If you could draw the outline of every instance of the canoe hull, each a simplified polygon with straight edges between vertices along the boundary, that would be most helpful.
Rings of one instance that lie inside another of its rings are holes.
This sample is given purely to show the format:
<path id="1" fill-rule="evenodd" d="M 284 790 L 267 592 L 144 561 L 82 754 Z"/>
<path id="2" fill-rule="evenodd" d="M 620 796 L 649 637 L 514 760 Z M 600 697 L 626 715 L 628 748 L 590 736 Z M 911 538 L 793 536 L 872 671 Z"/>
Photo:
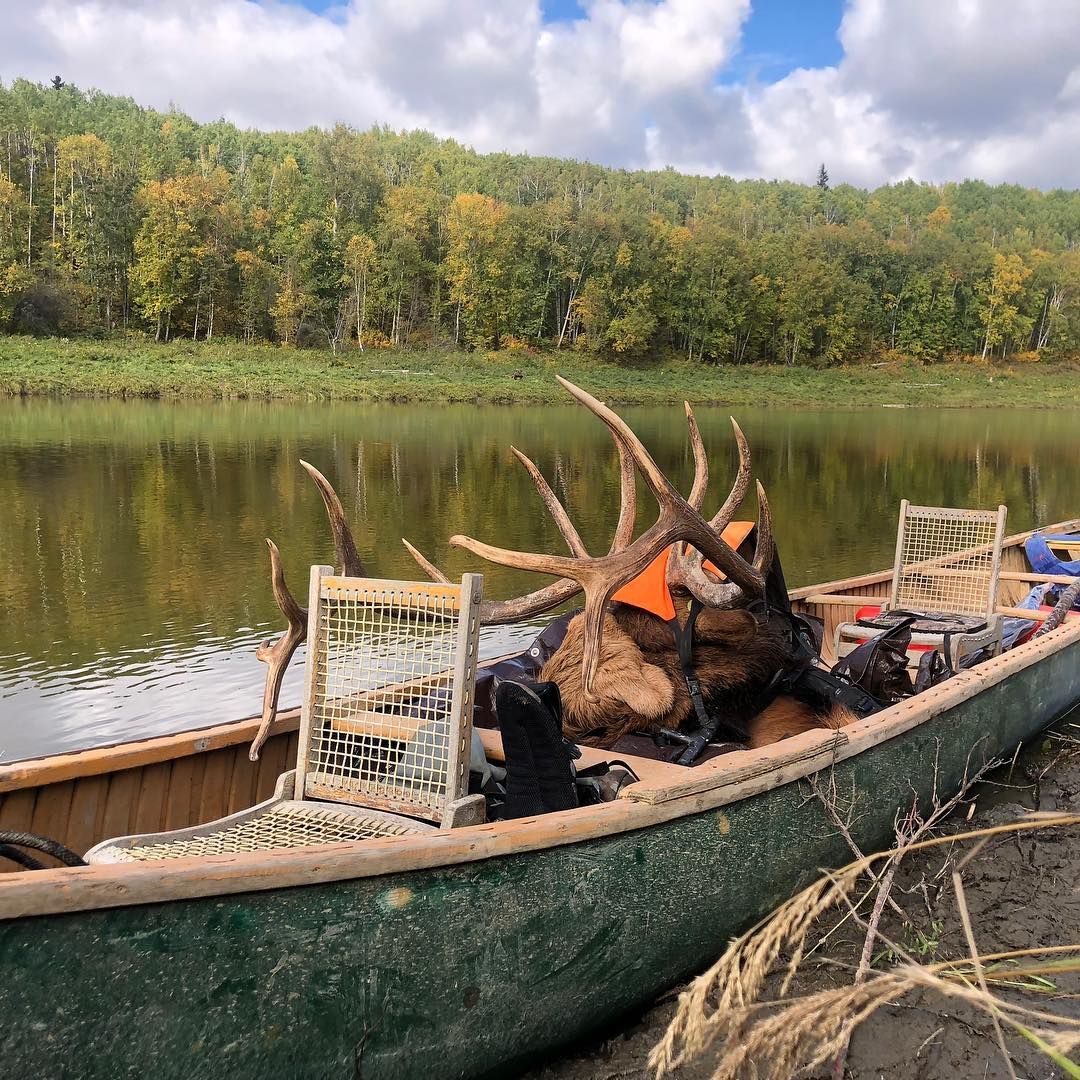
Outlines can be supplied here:
<path id="1" fill-rule="evenodd" d="M 30 1075 L 158 1076 L 452 1077 L 507 1070 L 653 999 L 659 992 L 711 963 L 729 939 L 812 879 L 819 868 L 848 862 L 851 854 L 804 778 L 722 807 L 618 835 L 446 867 L 268 891 L 0 921 L 0 1052 L 7 1068 Z M 817 773 L 845 799 L 856 798 L 853 833 L 865 850 L 889 843 L 896 811 L 934 796 L 935 762 L 939 795 L 947 796 L 979 765 L 1038 732 L 1080 700 L 1080 639 L 915 727 Z"/>

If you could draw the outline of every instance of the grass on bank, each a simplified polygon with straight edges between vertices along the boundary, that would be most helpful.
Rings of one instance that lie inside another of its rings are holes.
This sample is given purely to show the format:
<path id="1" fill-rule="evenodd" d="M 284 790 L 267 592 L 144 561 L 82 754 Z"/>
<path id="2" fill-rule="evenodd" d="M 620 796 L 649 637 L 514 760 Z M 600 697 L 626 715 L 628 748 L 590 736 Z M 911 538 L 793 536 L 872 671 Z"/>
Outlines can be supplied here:
<path id="1" fill-rule="evenodd" d="M 207 344 L 183 341 L 163 345 L 140 339 L 80 340 L 0 337 L 0 396 L 90 396 L 198 399 L 309 400 L 534 404 L 565 402 L 565 395 L 553 378 L 556 372 L 604 395 L 612 404 L 668 404 L 686 399 L 701 403 L 784 407 L 913 406 L 975 407 L 1006 406 L 1068 407 L 1079 404 L 1080 362 L 999 364 L 963 363 L 924 365 L 903 361 L 865 366 L 819 369 L 772 366 L 712 366 L 670 359 L 616 366 L 572 351 L 471 353 L 437 350 L 353 350 L 343 354 L 228 342 Z"/>

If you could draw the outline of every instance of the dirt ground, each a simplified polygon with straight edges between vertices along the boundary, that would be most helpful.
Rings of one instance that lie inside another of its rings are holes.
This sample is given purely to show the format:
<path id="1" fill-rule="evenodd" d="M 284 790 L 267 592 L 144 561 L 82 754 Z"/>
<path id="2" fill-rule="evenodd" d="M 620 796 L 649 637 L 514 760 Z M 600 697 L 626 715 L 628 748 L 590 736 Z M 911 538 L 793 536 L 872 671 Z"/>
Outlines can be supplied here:
<path id="1" fill-rule="evenodd" d="M 982 954 L 1032 946 L 1080 942 L 1080 829 L 1060 829 L 994 838 L 963 868 L 963 882 L 977 943 Z M 966 1010 L 930 992 L 919 992 L 885 1007 L 858 1029 L 852 1039 L 845 1076 L 853 1080 L 945 1080 L 1009 1077 L 989 1018 L 984 1013 Z M 1075 713 L 1020 753 L 1015 763 L 992 774 L 953 815 L 942 832 L 1006 823 L 1032 809 L 1080 813 L 1080 715 Z M 905 858 L 891 893 L 908 917 L 907 924 L 888 908 L 880 926 L 884 934 L 926 963 L 968 955 L 950 881 L 954 861 L 966 853 L 955 844 Z M 636 1080 L 651 1077 L 646 1062 L 650 1049 L 661 1037 L 675 1009 L 675 991 L 636 1020 L 598 1036 L 526 1074 L 527 1080 Z M 792 993 L 806 993 L 851 981 L 863 942 L 862 931 L 841 929 L 801 969 Z M 1080 1016 L 1080 979 L 1065 974 L 1043 994 L 1024 994 L 1025 1003 L 1054 1012 Z M 1006 1037 L 1017 1078 L 1035 1080 L 1064 1076 L 1060 1069 L 1022 1038 Z M 706 1080 L 715 1062 L 707 1057 L 675 1074 L 681 1080 Z M 840 915 L 823 917 L 816 939 L 836 925 Z M 810 1075 L 829 1076 L 829 1069 Z"/>

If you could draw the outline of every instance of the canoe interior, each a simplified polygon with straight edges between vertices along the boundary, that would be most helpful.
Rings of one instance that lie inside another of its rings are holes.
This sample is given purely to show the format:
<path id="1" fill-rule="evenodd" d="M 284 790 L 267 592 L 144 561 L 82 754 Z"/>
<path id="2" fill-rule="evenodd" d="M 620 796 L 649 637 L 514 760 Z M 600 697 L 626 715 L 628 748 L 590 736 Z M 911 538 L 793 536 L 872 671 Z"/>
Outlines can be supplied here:
<path id="1" fill-rule="evenodd" d="M 248 759 L 248 746 L 258 725 L 257 718 L 174 735 L 0 767 L 0 829 L 23 830 L 53 838 L 80 854 L 104 839 L 134 833 L 155 832 L 188 827 L 235 813 L 271 796 L 278 776 L 296 764 L 298 712 L 282 713 L 277 733 L 268 740 L 257 763 Z M 853 616 L 857 604 L 830 598 L 859 597 L 870 603 L 886 594 L 891 571 L 881 572 L 793 591 L 793 607 L 824 619 L 824 651 L 828 660 L 835 626 Z M 1032 573 L 1023 549 L 1026 533 L 1007 538 L 1002 555 L 1002 575 L 999 590 L 999 604 L 1013 607 L 1032 587 L 1018 576 Z M 695 772 L 675 765 L 630 758 L 641 777 L 655 785 L 683 783 Z M 498 733 L 485 730 L 482 734 L 489 757 L 502 758 Z M 1080 519 L 1047 526 L 1048 532 L 1067 533 L 1080 531 Z M 610 752 L 585 749 L 583 764 L 611 757 Z M 6 860 L 0 859 L 0 874 L 17 869 Z"/>

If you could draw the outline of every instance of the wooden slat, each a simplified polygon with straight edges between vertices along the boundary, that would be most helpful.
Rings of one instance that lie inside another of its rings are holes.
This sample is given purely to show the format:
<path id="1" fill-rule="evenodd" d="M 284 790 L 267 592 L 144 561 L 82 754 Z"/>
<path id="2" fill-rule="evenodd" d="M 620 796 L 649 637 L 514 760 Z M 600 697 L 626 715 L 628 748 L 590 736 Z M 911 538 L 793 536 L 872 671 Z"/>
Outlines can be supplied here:
<path id="1" fill-rule="evenodd" d="M 109 778 L 105 776 L 94 776 L 75 781 L 75 788 L 72 798 L 68 826 L 64 837 L 53 837 L 81 855 L 103 837 L 101 833 L 101 824 L 104 818 L 109 788 Z"/>
<path id="2" fill-rule="evenodd" d="M 1035 583 L 1047 583 L 1068 585 L 1073 583 L 1077 580 L 1077 576 L 1028 572 L 1002 572 L 999 578 L 1009 581 Z"/>
<path id="3" fill-rule="evenodd" d="M 189 816 L 188 827 L 202 823 L 198 816 L 202 801 L 205 779 L 207 760 L 207 755 L 200 755 L 191 759 L 194 764 L 194 770 L 192 776 L 189 803 Z"/>
<path id="4" fill-rule="evenodd" d="M 299 750 L 299 735 L 298 731 L 293 731 L 287 737 L 286 761 L 288 762 L 286 769 L 293 768 L 296 762 Z"/>
<path id="5" fill-rule="evenodd" d="M 1015 572 L 1009 571 L 999 573 L 999 579 L 1008 581 L 1038 583 L 1071 584 L 1077 580 L 1076 576 L 1030 572 Z M 917 573 L 929 577 L 968 577 L 973 576 L 969 571 L 945 567 L 929 567 Z"/>
<path id="6" fill-rule="evenodd" d="M 188 757 L 179 759 L 171 763 L 167 794 L 165 800 L 163 822 L 163 829 L 170 830 L 186 827 L 197 822 L 191 822 L 191 810 L 192 790 L 195 767 L 195 758 Z"/>
<path id="7" fill-rule="evenodd" d="M 417 733 L 427 722 L 419 718 L 367 711 L 359 711 L 347 717 L 335 717 L 329 721 L 329 726 L 332 730 L 349 734 L 366 735 L 378 738 L 408 741 L 415 737 Z"/>
<path id="8" fill-rule="evenodd" d="M 27 789 L 0 796 L 0 828 L 25 831 L 30 829 L 37 795 L 39 789 Z"/>
<path id="9" fill-rule="evenodd" d="M 103 838 L 125 836 L 135 831 L 135 818 L 139 790 L 142 778 L 142 769 L 125 769 L 110 776 L 105 812 L 101 824 Z"/>
<path id="10" fill-rule="evenodd" d="M 1052 614 L 1051 610 L 1042 611 L 1012 607 L 998 607 L 997 612 L 1005 617 L 1022 618 L 1031 621 L 1044 621 Z M 1070 620 L 1080 618 L 1080 612 L 1070 611 L 1065 617 Z"/>
<path id="11" fill-rule="evenodd" d="M 272 738 L 264 745 L 257 768 L 254 802 L 260 802 L 272 797 L 279 776 L 295 765 L 295 754 L 288 758 L 288 736 L 277 736 Z"/>
<path id="12" fill-rule="evenodd" d="M 66 781 L 59 784 L 51 785 L 39 791 L 30 828 L 31 832 L 52 839 L 60 839 L 67 836 L 73 797 L 75 789 L 75 781 Z"/>
<path id="13" fill-rule="evenodd" d="M 885 603 L 890 599 L 886 596 L 875 596 L 836 594 L 819 594 L 815 593 L 804 598 L 803 603 L 825 606 L 858 607 Z"/>
<path id="14" fill-rule="evenodd" d="M 233 762 L 226 814 L 231 814 L 250 807 L 255 803 L 256 764 L 249 760 L 246 748 L 238 747 L 232 750 Z"/>
<path id="15" fill-rule="evenodd" d="M 201 799 L 197 816 L 198 823 L 208 822 L 225 816 L 228 812 L 228 800 L 235 754 L 230 748 L 216 751 L 207 758 Z"/>
<path id="16" fill-rule="evenodd" d="M 140 772 L 140 781 L 132 832 L 141 833 L 162 831 L 164 826 L 165 804 L 172 762 L 165 762 L 146 766 Z"/>
<path id="17" fill-rule="evenodd" d="M 0 828 L 22 831 L 30 831 L 37 794 L 37 789 L 27 789 L 0 796 Z M 0 874 L 19 871 L 21 867 L 5 859 L 0 859 Z"/>

